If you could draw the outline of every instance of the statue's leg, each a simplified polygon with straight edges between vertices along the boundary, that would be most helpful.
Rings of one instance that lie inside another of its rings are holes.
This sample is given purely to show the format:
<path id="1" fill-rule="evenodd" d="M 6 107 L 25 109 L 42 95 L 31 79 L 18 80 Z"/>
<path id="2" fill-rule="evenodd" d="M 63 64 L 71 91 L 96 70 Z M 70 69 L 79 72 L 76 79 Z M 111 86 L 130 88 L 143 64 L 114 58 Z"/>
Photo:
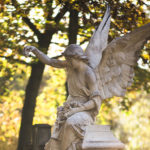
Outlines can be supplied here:
<path id="1" fill-rule="evenodd" d="M 82 142 L 74 142 L 76 143 L 72 143 L 67 150 L 82 150 Z"/>
<path id="2" fill-rule="evenodd" d="M 64 125 L 62 137 L 61 142 L 61 150 L 78 150 L 78 149 L 80 150 L 80 148 L 77 149 L 77 146 L 78 148 L 80 144 L 81 146 L 81 142 L 84 136 L 84 133 L 86 126 L 94 122 L 93 121 L 93 120 L 91 116 L 88 112 L 81 112 L 77 113 L 73 115 L 67 119 Z"/>
<path id="3" fill-rule="evenodd" d="M 71 144 L 74 144 L 72 142 L 76 141 L 77 137 L 73 127 L 74 123 L 73 125 L 74 122 L 72 121 L 74 120 L 68 119 L 67 120 L 64 127 L 63 136 L 61 143 L 61 146 L 62 150 L 70 150 L 68 149 L 73 150 L 77 150 L 73 147 L 75 146 Z"/>
<path id="4" fill-rule="evenodd" d="M 45 146 L 44 150 L 60 150 L 60 142 L 58 140 L 51 138 L 45 145 Z"/>

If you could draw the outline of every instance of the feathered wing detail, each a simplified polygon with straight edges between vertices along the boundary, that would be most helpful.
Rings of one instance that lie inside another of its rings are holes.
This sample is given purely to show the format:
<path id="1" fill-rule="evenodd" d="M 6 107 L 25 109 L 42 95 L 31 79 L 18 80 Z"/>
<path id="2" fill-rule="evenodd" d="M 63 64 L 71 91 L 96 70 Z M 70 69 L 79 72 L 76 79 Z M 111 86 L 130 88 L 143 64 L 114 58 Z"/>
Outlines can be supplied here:
<path id="1" fill-rule="evenodd" d="M 95 69 L 95 71 L 99 88 L 100 93 L 102 99 L 110 98 L 114 96 L 124 96 L 127 87 L 131 86 L 131 84 L 133 80 L 134 74 L 134 70 L 133 68 L 136 63 L 138 56 L 137 58 L 137 53 L 142 49 L 145 43 L 149 38 L 150 40 L 150 23 L 149 23 L 137 29 L 132 32 L 127 34 L 124 36 L 114 39 L 107 47 L 104 51 L 102 55 L 103 55 L 100 63 Z"/>
<path id="2" fill-rule="evenodd" d="M 96 67 L 100 62 L 102 55 L 102 51 L 106 48 L 107 44 L 108 34 L 110 27 L 110 7 L 108 6 L 103 19 L 98 28 L 93 34 L 87 47 L 85 53 L 88 57 L 90 65 L 94 68 L 96 68 Z"/>

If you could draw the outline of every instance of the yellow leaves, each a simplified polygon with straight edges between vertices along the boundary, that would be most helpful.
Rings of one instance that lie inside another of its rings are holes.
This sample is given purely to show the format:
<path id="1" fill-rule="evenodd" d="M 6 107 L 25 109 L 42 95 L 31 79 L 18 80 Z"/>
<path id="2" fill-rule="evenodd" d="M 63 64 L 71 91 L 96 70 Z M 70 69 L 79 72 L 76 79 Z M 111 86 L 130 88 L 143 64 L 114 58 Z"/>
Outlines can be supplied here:
<path id="1" fill-rule="evenodd" d="M 128 98 L 135 99 L 137 98 L 135 97 L 137 97 L 139 93 L 135 91 L 132 91 L 128 93 Z"/>
<path id="2" fill-rule="evenodd" d="M 123 29 L 123 32 L 126 33 L 129 31 L 127 29 Z"/>
<path id="3" fill-rule="evenodd" d="M 48 67 L 45 72 L 44 75 L 43 81 L 41 82 L 45 83 L 42 87 L 41 92 L 38 97 L 37 100 L 36 109 L 35 113 L 34 120 L 33 124 L 40 123 L 46 123 L 52 125 L 53 125 L 56 119 L 57 107 L 61 105 L 62 105 L 65 100 L 65 87 L 64 87 L 66 79 L 65 71 L 63 70 L 58 69 L 50 67 Z"/>
<path id="4" fill-rule="evenodd" d="M 3 58 L 0 58 L 0 65 L 4 67 L 1 67 L 0 69 L 1 69 L 0 73 L 0 77 L 5 77 L 9 76 L 10 72 L 10 69 L 12 69 L 13 65 L 7 62 L 8 61 Z"/>
<path id="5" fill-rule="evenodd" d="M 119 137 L 122 142 L 126 144 L 126 149 L 129 150 L 136 150 L 134 149 L 140 150 L 142 146 L 143 150 L 149 149 L 149 145 L 150 133 L 149 135 L 150 128 L 149 123 L 150 125 L 149 113 L 150 115 L 150 103 L 149 98 L 150 100 L 150 94 L 148 94 L 144 91 L 143 90 L 141 91 L 132 91 L 127 93 L 126 96 L 129 100 L 127 101 L 131 102 L 131 106 L 130 106 L 129 110 L 125 110 L 125 111 L 120 109 L 121 103 L 125 101 L 125 99 L 119 98 L 115 98 L 107 100 L 106 99 L 102 105 L 102 107 L 100 113 L 97 118 L 97 123 L 102 124 L 111 124 L 113 128 L 114 133 Z"/>
<path id="6" fill-rule="evenodd" d="M 142 53 L 142 57 L 145 59 L 149 60 L 150 58 L 149 54 L 144 53 L 143 55 Z"/>
<path id="7" fill-rule="evenodd" d="M 5 137 L 4 136 L 0 136 L 0 141 L 4 141 L 2 142 L 6 141 Z"/>
<path id="8" fill-rule="evenodd" d="M 14 149 L 14 145 L 12 146 L 13 141 L 14 137 L 17 139 L 20 125 L 21 115 L 21 110 L 23 106 L 23 99 L 24 91 L 19 87 L 24 87 L 25 81 L 25 80 L 18 78 L 21 74 L 22 76 L 22 71 L 24 70 L 28 72 L 29 69 L 27 67 L 26 69 L 24 65 L 17 65 L 17 70 L 14 71 L 14 66 L 17 64 L 12 64 L 8 63 L 4 58 L 3 61 L 0 61 L 2 68 L 0 72 L 1 82 L 6 79 L 6 84 L 7 90 L 11 90 L 7 93 L 9 95 L 0 95 L 0 136 L 0 140 L 4 142 L 5 146 L 3 148 L 3 143 L 0 143 L 0 149 L 1 149 L 5 150 L 8 146 L 10 150 L 11 149 Z M 0 90 L 1 93 L 4 86 L 4 84 L 2 84 Z M 6 49 L 7 54 L 12 52 Z M 9 74 L 10 72 L 10 77 L 6 78 Z M 11 75 L 15 75 L 16 76 L 11 76 Z M 17 82 L 19 82 L 19 86 L 18 84 Z M 15 78 L 15 83 L 14 81 Z"/>
<path id="9" fill-rule="evenodd" d="M 9 97 L 5 96 L 1 97 L 3 100 L 3 101 L 0 105 L 1 110 L 0 111 L 0 128 L 1 126 L 0 133 L 0 140 L 5 141 L 7 141 L 7 143 L 12 142 L 10 141 L 12 137 L 17 137 L 20 125 L 20 111 L 22 107 L 23 103 L 22 98 L 21 99 L 22 92 L 13 90 L 12 92 L 11 90 Z"/>

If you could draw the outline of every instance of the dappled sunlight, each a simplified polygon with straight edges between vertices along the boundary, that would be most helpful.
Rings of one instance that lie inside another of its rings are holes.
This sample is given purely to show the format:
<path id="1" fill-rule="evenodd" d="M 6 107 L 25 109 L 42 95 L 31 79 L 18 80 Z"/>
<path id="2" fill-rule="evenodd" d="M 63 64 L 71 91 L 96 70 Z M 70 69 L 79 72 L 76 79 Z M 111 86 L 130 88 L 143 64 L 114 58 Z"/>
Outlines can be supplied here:
<path id="1" fill-rule="evenodd" d="M 40 79 L 32 72 L 33 66 L 36 66 L 34 71 L 39 72 L 39 68 L 38 59 L 35 58 L 35 55 L 30 53 L 30 57 L 23 56 L 23 49 L 25 45 L 32 45 L 38 48 L 47 55 L 51 57 L 59 55 L 64 51 L 68 43 L 75 43 L 74 41 L 84 49 L 87 45 L 90 38 L 97 25 L 102 21 L 102 17 L 106 8 L 104 1 L 90 0 L 91 1 L 86 0 L 86 3 L 80 3 L 80 0 L 74 5 L 75 0 L 69 1 L 69 7 L 66 7 L 66 0 L 62 0 L 61 3 L 57 0 L 51 1 L 52 3 L 46 0 L 38 1 L 19 0 L 13 1 L 4 0 L 0 2 L 0 109 L 0 150 L 16 150 L 21 120 L 21 115 L 25 97 L 25 93 L 29 95 L 29 97 L 37 93 L 32 89 L 36 89 L 37 84 L 26 93 L 28 82 L 32 80 L 30 86 L 36 82 L 34 79 Z M 111 126 L 116 137 L 126 144 L 126 150 L 150 150 L 150 39 L 144 46 L 140 54 L 140 59 L 138 60 L 138 64 L 135 68 L 134 84 L 129 88 L 127 93 L 124 98 L 119 98 L 115 97 L 103 101 L 100 112 L 96 119 L 96 124 L 107 124 Z M 53 67 L 46 66 L 38 94 L 36 100 L 35 115 L 34 113 L 33 123 L 30 121 L 30 127 L 35 124 L 48 124 L 53 126 L 56 119 L 57 107 L 63 105 L 66 99 L 66 92 L 65 87 L 66 77 L 65 70 L 52 68 Z M 114 1 L 109 1 L 111 6 L 111 13 L 112 17 L 111 22 L 111 28 L 109 34 L 109 42 L 116 37 L 122 36 L 136 28 L 150 22 L 150 4 L 149 0 L 128 0 L 112 0 Z M 70 14 L 71 7 L 77 11 L 79 11 L 78 18 L 77 33 L 73 34 L 74 28 L 69 31 L 69 28 Z M 34 74 L 31 80 L 31 72 Z M 69 9 L 66 13 L 66 8 Z M 30 113 L 29 116 L 25 118 L 30 118 Z M 76 36 L 77 40 L 73 38 Z M 64 59 L 63 57 L 59 59 Z"/>
<path id="2" fill-rule="evenodd" d="M 0 140 L 4 142 L 7 140 L 7 142 L 11 144 L 12 137 L 16 137 L 17 138 L 20 125 L 21 115 L 21 110 L 23 105 L 23 101 L 22 96 L 24 95 L 24 91 L 18 91 L 14 90 L 9 93 L 9 97 L 5 96 L 2 97 L 3 101 L 3 102 L 0 103 L 0 109 L 1 107 L 0 116 L 0 128 L 1 126 L 0 135 Z"/>
<path id="3" fill-rule="evenodd" d="M 119 99 L 117 100 L 112 99 L 103 104 L 100 112 L 97 118 L 97 123 L 102 124 L 110 124 L 115 135 L 124 143 L 125 143 L 126 147 L 127 150 L 131 150 L 135 149 L 140 150 L 142 146 L 142 150 L 149 150 L 149 146 L 150 133 L 149 135 L 150 127 L 150 118 L 149 120 L 150 114 L 150 103 L 149 98 L 150 100 L 150 95 L 143 91 L 139 92 L 134 91 L 132 92 L 127 93 L 127 97 L 133 101 L 133 103 L 128 110 L 122 110 L 122 107 L 120 107 L 121 104 Z"/>
<path id="4" fill-rule="evenodd" d="M 56 119 L 57 107 L 61 105 L 62 105 L 66 98 L 65 93 L 65 86 L 64 86 L 66 79 L 65 71 L 63 70 L 56 69 L 51 67 L 48 67 L 45 72 L 41 86 L 41 92 L 38 97 L 37 100 L 36 109 L 35 113 L 34 120 L 33 124 L 44 123 L 51 124 L 49 125 L 54 125 L 54 123 Z"/>

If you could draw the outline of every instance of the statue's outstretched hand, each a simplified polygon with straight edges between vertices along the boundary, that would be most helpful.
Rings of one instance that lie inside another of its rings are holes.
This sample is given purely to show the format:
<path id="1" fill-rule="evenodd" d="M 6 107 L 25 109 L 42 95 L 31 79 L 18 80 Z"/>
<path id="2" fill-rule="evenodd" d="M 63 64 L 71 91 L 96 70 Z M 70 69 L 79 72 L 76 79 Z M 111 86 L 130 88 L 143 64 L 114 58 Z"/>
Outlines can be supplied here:
<path id="1" fill-rule="evenodd" d="M 33 52 L 37 50 L 37 48 L 33 46 L 25 46 L 23 50 L 23 55 L 27 56 L 25 57 L 29 56 L 30 52 Z"/>

